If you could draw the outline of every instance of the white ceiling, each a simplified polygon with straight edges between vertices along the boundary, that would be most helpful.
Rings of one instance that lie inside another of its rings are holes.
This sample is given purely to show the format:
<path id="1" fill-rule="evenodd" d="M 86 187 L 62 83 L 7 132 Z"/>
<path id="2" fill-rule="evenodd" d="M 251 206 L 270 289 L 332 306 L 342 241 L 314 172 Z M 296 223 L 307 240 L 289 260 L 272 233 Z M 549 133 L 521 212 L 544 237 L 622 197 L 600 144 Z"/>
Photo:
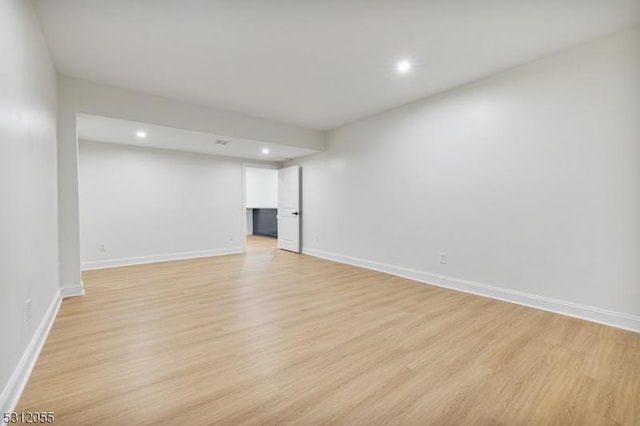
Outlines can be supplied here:
<path id="1" fill-rule="evenodd" d="M 83 140 L 166 149 L 217 155 L 264 161 L 281 162 L 318 152 L 313 150 L 257 141 L 229 137 L 144 123 L 86 114 L 78 114 L 77 123 L 78 139 Z M 138 131 L 146 132 L 146 137 L 142 139 L 135 136 Z M 263 148 L 270 149 L 268 154 L 261 153 Z M 215 142 L 219 140 L 229 142 L 223 145 Z"/>
<path id="2" fill-rule="evenodd" d="M 640 23 L 640 0 L 306 0 L 33 0 L 60 73 L 84 79 L 323 130 L 457 86 L 557 51 Z M 406 57 L 415 64 L 411 74 L 399 77 L 394 70 L 396 62 Z"/>

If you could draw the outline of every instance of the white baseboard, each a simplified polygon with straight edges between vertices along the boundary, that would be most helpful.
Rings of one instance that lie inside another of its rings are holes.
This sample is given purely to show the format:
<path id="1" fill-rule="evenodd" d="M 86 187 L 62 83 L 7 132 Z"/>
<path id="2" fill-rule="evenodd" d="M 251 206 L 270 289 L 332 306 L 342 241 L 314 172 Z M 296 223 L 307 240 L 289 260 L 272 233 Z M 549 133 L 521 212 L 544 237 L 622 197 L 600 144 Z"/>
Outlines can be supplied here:
<path id="1" fill-rule="evenodd" d="M 640 317 L 598 308 L 531 294 L 490 285 L 396 266 L 309 248 L 303 248 L 302 253 L 321 258 L 390 274 L 428 284 L 505 301 L 543 310 L 640 333 Z"/>
<path id="2" fill-rule="evenodd" d="M 53 299 L 14 371 L 5 387 L 0 395 L 0 415 L 5 413 L 14 411 L 17 405 L 33 369 L 55 319 L 61 303 L 62 297 L 59 290 Z M 0 424 L 4 425 L 3 419 L 0 417 Z"/>
<path id="3" fill-rule="evenodd" d="M 72 297 L 83 296 L 85 293 L 83 282 L 81 282 L 80 285 L 74 286 L 63 287 L 61 290 L 61 294 L 62 298 L 67 298 Z"/>
<path id="4" fill-rule="evenodd" d="M 244 253 L 243 247 L 233 247 L 229 248 L 208 250 L 187 252 L 182 252 L 147 256 L 111 259 L 82 262 L 81 268 L 83 271 L 110 268 L 160 262 L 166 261 L 181 260 L 214 256 Z"/>

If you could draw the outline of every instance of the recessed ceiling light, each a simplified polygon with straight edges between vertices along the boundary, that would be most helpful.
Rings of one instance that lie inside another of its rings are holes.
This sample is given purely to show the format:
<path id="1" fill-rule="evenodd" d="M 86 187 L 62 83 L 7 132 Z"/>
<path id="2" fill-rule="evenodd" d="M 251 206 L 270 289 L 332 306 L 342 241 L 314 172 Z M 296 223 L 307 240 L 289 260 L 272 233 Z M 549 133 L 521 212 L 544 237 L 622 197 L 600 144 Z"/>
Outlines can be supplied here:
<path id="1" fill-rule="evenodd" d="M 135 133 L 138 138 L 143 139 L 147 137 L 147 133 L 144 131 L 136 131 L 136 133 Z"/>
<path id="2" fill-rule="evenodd" d="M 266 155 L 266 154 L 270 154 L 268 153 L 270 152 L 268 148 L 263 148 L 262 151 L 262 153 Z"/>
<path id="3" fill-rule="evenodd" d="M 397 64 L 396 68 L 399 73 L 403 74 L 407 73 L 411 70 L 412 66 L 411 62 L 407 60 L 402 60 Z"/>

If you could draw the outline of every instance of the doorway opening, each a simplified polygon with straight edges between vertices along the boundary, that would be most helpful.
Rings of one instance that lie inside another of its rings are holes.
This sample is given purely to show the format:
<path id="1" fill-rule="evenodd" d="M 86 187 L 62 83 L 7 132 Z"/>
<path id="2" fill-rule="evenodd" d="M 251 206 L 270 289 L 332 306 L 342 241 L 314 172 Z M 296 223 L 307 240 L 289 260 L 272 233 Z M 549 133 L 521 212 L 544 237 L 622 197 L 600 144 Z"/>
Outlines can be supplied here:
<path id="1" fill-rule="evenodd" d="M 243 179 L 245 235 L 255 237 L 263 237 L 276 239 L 278 248 L 298 253 L 301 251 L 301 241 L 300 228 L 301 222 L 300 199 L 300 167 L 294 166 L 279 169 L 275 166 L 264 164 L 243 164 Z"/>
<path id="2" fill-rule="evenodd" d="M 243 169 L 244 177 L 244 191 L 246 222 L 246 232 L 247 236 L 256 236 L 277 239 L 278 235 L 277 210 L 278 204 L 278 171 L 275 166 L 265 165 L 245 165 Z"/>

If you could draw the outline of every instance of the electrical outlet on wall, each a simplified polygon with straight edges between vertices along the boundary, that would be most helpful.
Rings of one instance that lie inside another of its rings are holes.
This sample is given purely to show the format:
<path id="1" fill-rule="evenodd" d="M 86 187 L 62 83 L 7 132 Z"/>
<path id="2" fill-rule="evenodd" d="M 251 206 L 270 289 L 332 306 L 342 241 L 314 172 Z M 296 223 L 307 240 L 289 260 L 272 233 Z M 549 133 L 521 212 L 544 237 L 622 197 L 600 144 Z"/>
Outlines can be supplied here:
<path id="1" fill-rule="evenodd" d="M 445 253 L 441 253 L 440 252 L 439 257 L 440 264 L 447 264 L 447 254 Z"/>
<path id="2" fill-rule="evenodd" d="M 25 310 L 26 316 L 26 320 L 27 322 L 30 321 L 32 314 L 31 299 L 27 299 L 26 302 L 26 312 Z"/>
<path id="3" fill-rule="evenodd" d="M 98 250 L 102 252 L 106 251 L 105 243 L 99 243 Z"/>
<path id="4" fill-rule="evenodd" d="M 315 243 L 318 243 L 319 241 L 319 236 L 317 235 L 315 235 Z"/>

